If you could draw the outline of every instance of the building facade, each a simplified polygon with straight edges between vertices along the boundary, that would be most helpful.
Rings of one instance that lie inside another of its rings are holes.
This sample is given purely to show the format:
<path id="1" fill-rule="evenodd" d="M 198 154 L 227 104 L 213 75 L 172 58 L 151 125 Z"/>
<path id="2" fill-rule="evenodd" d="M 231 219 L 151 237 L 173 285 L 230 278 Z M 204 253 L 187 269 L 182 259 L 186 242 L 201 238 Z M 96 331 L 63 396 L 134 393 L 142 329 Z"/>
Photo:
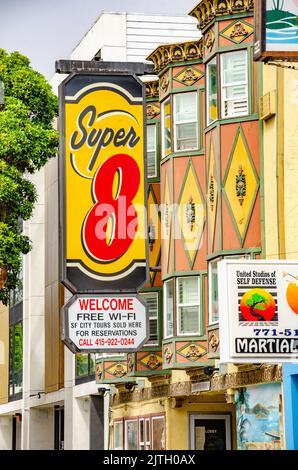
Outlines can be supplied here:
<path id="1" fill-rule="evenodd" d="M 297 367 L 283 368 L 278 364 L 225 365 L 220 363 L 217 263 L 223 258 L 248 259 L 297 259 L 295 202 L 293 186 L 297 169 L 295 133 L 296 72 L 253 61 L 254 29 L 254 1 L 211 2 L 203 0 L 189 13 L 196 18 L 203 37 L 195 41 L 173 43 L 156 48 L 148 57 L 154 64 L 160 81 L 147 84 L 148 143 L 156 135 L 155 144 L 150 143 L 149 153 L 155 148 L 159 171 L 159 193 L 154 198 L 156 181 L 148 179 L 148 196 L 149 214 L 154 212 L 151 199 L 160 203 L 159 219 L 149 215 L 149 233 L 162 234 L 151 246 L 161 246 L 160 262 L 150 255 L 151 280 L 144 291 L 149 298 L 158 290 L 158 332 L 155 349 L 149 344 L 139 352 L 125 356 L 99 358 L 96 362 L 97 383 L 113 383 L 118 391 L 111 396 L 110 447 L 116 449 L 259 449 L 268 450 L 296 448 L 293 401 L 296 397 Z M 263 108 L 268 92 L 275 107 L 264 117 Z M 293 91 L 285 96 L 285 89 Z"/>
<path id="2" fill-rule="evenodd" d="M 34 250 L 25 258 L 23 271 L 24 287 L 23 300 L 15 293 L 9 309 L 0 308 L 0 448 L 85 449 L 109 448 L 117 450 L 211 449 L 297 449 L 297 408 L 297 367 L 293 365 L 265 364 L 226 365 L 220 363 L 217 263 L 224 258 L 245 259 L 297 259 L 296 214 L 297 132 L 297 71 L 253 61 L 254 29 L 254 0 L 200 0 L 188 19 L 125 14 L 103 15 L 73 52 L 71 58 L 85 60 L 95 59 L 129 61 L 148 59 L 154 63 L 156 77 L 146 78 L 147 112 L 148 233 L 150 278 L 140 293 L 147 303 L 149 315 L 149 341 L 136 353 L 97 356 L 80 354 L 75 357 L 61 343 L 60 309 L 70 295 L 60 286 L 59 269 L 58 182 L 57 159 L 53 159 L 36 178 L 40 196 L 34 217 L 24 228 L 33 240 Z M 64 78 L 57 74 L 52 82 L 55 88 Z"/>
<path id="3" fill-rule="evenodd" d="M 70 295 L 60 284 L 59 253 L 58 172 L 58 158 L 53 158 L 33 179 L 38 191 L 38 201 L 32 219 L 24 224 L 24 231 L 33 242 L 33 250 L 23 259 L 23 292 L 13 292 L 9 309 L 1 306 L 0 313 L 0 449 L 100 449 L 108 447 L 108 434 L 109 394 L 95 383 L 95 362 L 93 356 L 83 355 L 74 356 L 61 342 L 61 308 Z M 74 60 L 144 61 L 149 52 L 160 43 L 175 40 L 198 38 L 195 19 L 185 17 L 103 12 L 69 57 Z M 51 82 L 54 91 L 58 94 L 58 87 L 65 75 L 56 73 Z"/>

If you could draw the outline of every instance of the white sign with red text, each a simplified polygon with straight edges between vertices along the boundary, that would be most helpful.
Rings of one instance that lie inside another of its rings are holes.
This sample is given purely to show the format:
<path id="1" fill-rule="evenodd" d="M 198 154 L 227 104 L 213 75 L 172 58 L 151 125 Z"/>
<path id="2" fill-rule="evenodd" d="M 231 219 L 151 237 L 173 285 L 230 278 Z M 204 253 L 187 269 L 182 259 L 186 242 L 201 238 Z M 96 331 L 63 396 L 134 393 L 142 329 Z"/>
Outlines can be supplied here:
<path id="1" fill-rule="evenodd" d="M 63 330 L 62 334 L 64 342 L 72 352 L 133 352 L 139 349 L 147 340 L 147 322 L 146 305 L 142 299 L 136 295 L 82 295 L 76 294 L 63 308 Z"/>

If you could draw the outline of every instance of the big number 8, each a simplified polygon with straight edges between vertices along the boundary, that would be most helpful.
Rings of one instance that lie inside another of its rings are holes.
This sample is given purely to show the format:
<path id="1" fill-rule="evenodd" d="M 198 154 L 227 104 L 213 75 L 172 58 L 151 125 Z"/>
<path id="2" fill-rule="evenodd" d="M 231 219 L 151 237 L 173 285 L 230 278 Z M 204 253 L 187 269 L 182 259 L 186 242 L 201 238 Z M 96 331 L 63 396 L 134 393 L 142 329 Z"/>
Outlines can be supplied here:
<path id="1" fill-rule="evenodd" d="M 137 212 L 132 202 L 139 189 L 140 181 L 140 172 L 137 164 L 133 158 L 126 154 L 117 154 L 105 161 L 99 168 L 94 177 L 92 187 L 92 194 L 95 205 L 91 208 L 86 217 L 84 222 L 82 231 L 84 246 L 88 253 L 91 257 L 106 263 L 111 262 L 125 254 L 133 241 L 138 227 Z"/>

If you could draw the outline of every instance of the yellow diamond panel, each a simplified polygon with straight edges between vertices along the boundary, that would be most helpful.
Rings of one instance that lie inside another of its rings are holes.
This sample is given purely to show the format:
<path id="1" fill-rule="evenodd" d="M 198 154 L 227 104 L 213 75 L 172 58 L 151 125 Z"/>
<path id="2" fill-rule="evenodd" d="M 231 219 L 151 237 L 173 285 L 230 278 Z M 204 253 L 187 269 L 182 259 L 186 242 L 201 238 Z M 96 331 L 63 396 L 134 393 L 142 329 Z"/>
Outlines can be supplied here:
<path id="1" fill-rule="evenodd" d="M 256 191 L 258 185 L 258 181 L 255 175 L 253 167 L 244 143 L 243 137 L 241 131 L 236 138 L 237 140 L 234 149 L 224 188 L 228 199 L 233 216 L 241 237 L 243 238 L 246 229 L 247 221 L 255 199 Z M 238 177 L 242 175 L 242 179 Z"/>
<path id="2" fill-rule="evenodd" d="M 161 356 L 157 354 L 148 353 L 148 355 L 147 355 L 140 360 L 140 363 L 145 366 L 153 370 L 161 366 L 162 362 L 162 356 Z"/>
<path id="3" fill-rule="evenodd" d="M 253 32 L 253 27 L 247 24 L 242 21 L 237 21 L 239 22 L 234 23 L 229 27 L 222 32 L 221 34 L 225 37 L 234 41 L 238 43 L 240 43 Z"/>
<path id="4" fill-rule="evenodd" d="M 205 220 L 205 210 L 203 198 L 199 188 L 198 182 L 192 165 L 189 165 L 186 178 L 180 194 L 179 201 L 178 218 L 181 231 L 183 237 L 184 247 L 192 265 L 202 236 Z"/>
<path id="5" fill-rule="evenodd" d="M 192 67 L 187 67 L 189 68 L 185 69 L 178 74 L 174 79 L 188 86 L 190 86 L 194 84 L 198 79 L 202 77 L 203 74 L 199 71 Z"/>
<path id="6" fill-rule="evenodd" d="M 209 232 L 211 241 L 211 245 L 213 245 L 213 242 L 215 226 L 217 206 L 218 194 L 218 187 L 216 177 L 216 167 L 215 162 L 214 151 L 212 143 L 211 143 L 210 147 L 209 168 L 207 196 L 207 207 L 209 227 Z"/>
<path id="7" fill-rule="evenodd" d="M 177 352 L 181 355 L 189 359 L 190 360 L 196 360 L 201 356 L 205 355 L 206 353 L 206 348 L 205 348 L 198 344 L 189 344 Z"/>
<path id="8" fill-rule="evenodd" d="M 149 267 L 156 267 L 158 263 L 159 259 L 161 244 L 161 240 L 160 236 L 161 232 L 161 226 L 158 209 L 158 206 L 154 198 L 153 191 L 151 187 L 150 190 L 148 200 L 148 233 L 149 255 Z M 150 278 L 154 277 L 154 273 L 150 270 Z"/>

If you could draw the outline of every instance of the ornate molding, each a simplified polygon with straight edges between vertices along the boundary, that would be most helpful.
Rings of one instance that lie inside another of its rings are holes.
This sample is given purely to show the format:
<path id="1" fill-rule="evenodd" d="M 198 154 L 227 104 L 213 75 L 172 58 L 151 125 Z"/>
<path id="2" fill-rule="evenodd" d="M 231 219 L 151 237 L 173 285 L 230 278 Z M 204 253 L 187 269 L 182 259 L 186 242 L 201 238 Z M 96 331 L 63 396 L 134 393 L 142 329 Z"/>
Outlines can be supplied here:
<path id="1" fill-rule="evenodd" d="M 212 376 L 211 383 L 211 390 L 223 390 L 231 388 L 234 388 L 261 383 L 276 382 L 282 381 L 282 370 L 281 366 L 277 365 L 268 365 L 266 364 L 260 368 L 256 369 L 247 370 L 239 372 L 231 373 L 222 375 L 216 374 Z"/>
<path id="2" fill-rule="evenodd" d="M 191 344 L 185 356 L 186 358 L 194 360 L 199 358 L 203 356 L 204 355 L 200 349 L 196 344 Z"/>
<path id="3" fill-rule="evenodd" d="M 208 55 L 212 51 L 215 41 L 215 35 L 213 29 L 210 29 L 206 34 L 204 37 L 204 43 L 205 55 Z"/>
<path id="4" fill-rule="evenodd" d="M 168 364 L 170 364 L 173 356 L 173 352 L 169 346 L 165 346 L 163 351 L 164 359 L 165 357 L 165 362 Z"/>
<path id="5" fill-rule="evenodd" d="M 244 27 L 242 23 L 243 22 L 236 22 L 232 31 L 229 36 L 230 36 L 231 39 L 244 36 L 248 36 L 249 33 L 248 32 Z"/>
<path id="6" fill-rule="evenodd" d="M 180 81 L 187 85 L 192 85 L 200 78 L 190 66 L 189 68 L 187 68 L 181 76 Z"/>
<path id="7" fill-rule="evenodd" d="M 236 194 L 240 204 L 240 206 L 242 206 L 244 199 L 244 198 L 246 195 L 246 175 L 244 172 L 242 165 L 240 164 L 238 169 L 238 173 L 236 176 Z"/>
<path id="8" fill-rule="evenodd" d="M 148 119 L 152 119 L 156 117 L 159 113 L 160 115 L 160 108 L 157 106 L 156 105 L 148 104 L 146 110 L 146 114 Z"/>
<path id="9" fill-rule="evenodd" d="M 133 372 L 134 366 L 134 355 L 132 354 L 128 354 L 127 357 L 127 368 L 129 372 Z"/>
<path id="10" fill-rule="evenodd" d="M 120 363 L 116 364 L 113 374 L 116 378 L 122 378 L 125 374 L 126 376 L 127 371 L 123 364 Z"/>
<path id="11" fill-rule="evenodd" d="M 145 83 L 146 89 L 146 97 L 147 99 L 152 98 L 159 98 L 159 81 L 157 80 L 153 80 L 155 81 L 149 81 Z"/>
<path id="12" fill-rule="evenodd" d="M 190 377 L 190 381 L 177 382 L 172 384 L 166 383 L 167 380 L 155 382 L 154 386 L 131 392 L 118 391 L 120 392 L 112 397 L 112 406 L 120 405 L 124 403 L 145 401 L 154 398 L 168 397 L 194 396 L 191 392 L 191 383 L 202 380 L 206 377 L 201 369 L 186 371 Z M 210 391 L 226 391 L 227 389 L 272 382 L 282 382 L 282 367 L 278 365 L 270 365 L 266 364 L 259 368 L 221 375 L 217 374 L 211 378 L 211 387 Z M 205 400 L 209 401 L 208 394 L 204 394 Z M 198 401 L 202 400 L 199 395 Z M 213 395 L 212 401 L 215 400 Z"/>
<path id="13" fill-rule="evenodd" d="M 219 16 L 230 15 L 234 13 L 253 13 L 254 7 L 254 0 L 201 0 L 199 4 L 188 14 L 194 17 L 198 20 L 198 29 L 203 29 L 211 23 L 214 18 Z"/>
<path id="14" fill-rule="evenodd" d="M 199 39 L 201 40 L 159 46 L 148 56 L 147 60 L 151 60 L 154 64 L 156 73 L 161 72 L 168 64 L 176 62 L 181 62 L 193 60 L 198 60 L 203 58 L 203 40 Z"/>
<path id="15" fill-rule="evenodd" d="M 210 208 L 212 212 L 214 208 L 215 197 L 215 193 L 214 176 L 212 175 L 210 177 L 209 192 L 209 196 Z"/>
<path id="16" fill-rule="evenodd" d="M 167 74 L 166 72 L 162 77 L 160 81 L 160 87 L 162 90 L 164 94 L 166 94 L 168 90 L 169 86 L 169 81 L 170 81 L 168 72 Z"/>
<path id="17" fill-rule="evenodd" d="M 146 361 L 146 366 L 152 370 L 154 370 L 158 368 L 161 364 L 161 363 L 156 355 L 157 354 L 152 353 L 152 355 L 151 353 L 147 362 Z"/>

